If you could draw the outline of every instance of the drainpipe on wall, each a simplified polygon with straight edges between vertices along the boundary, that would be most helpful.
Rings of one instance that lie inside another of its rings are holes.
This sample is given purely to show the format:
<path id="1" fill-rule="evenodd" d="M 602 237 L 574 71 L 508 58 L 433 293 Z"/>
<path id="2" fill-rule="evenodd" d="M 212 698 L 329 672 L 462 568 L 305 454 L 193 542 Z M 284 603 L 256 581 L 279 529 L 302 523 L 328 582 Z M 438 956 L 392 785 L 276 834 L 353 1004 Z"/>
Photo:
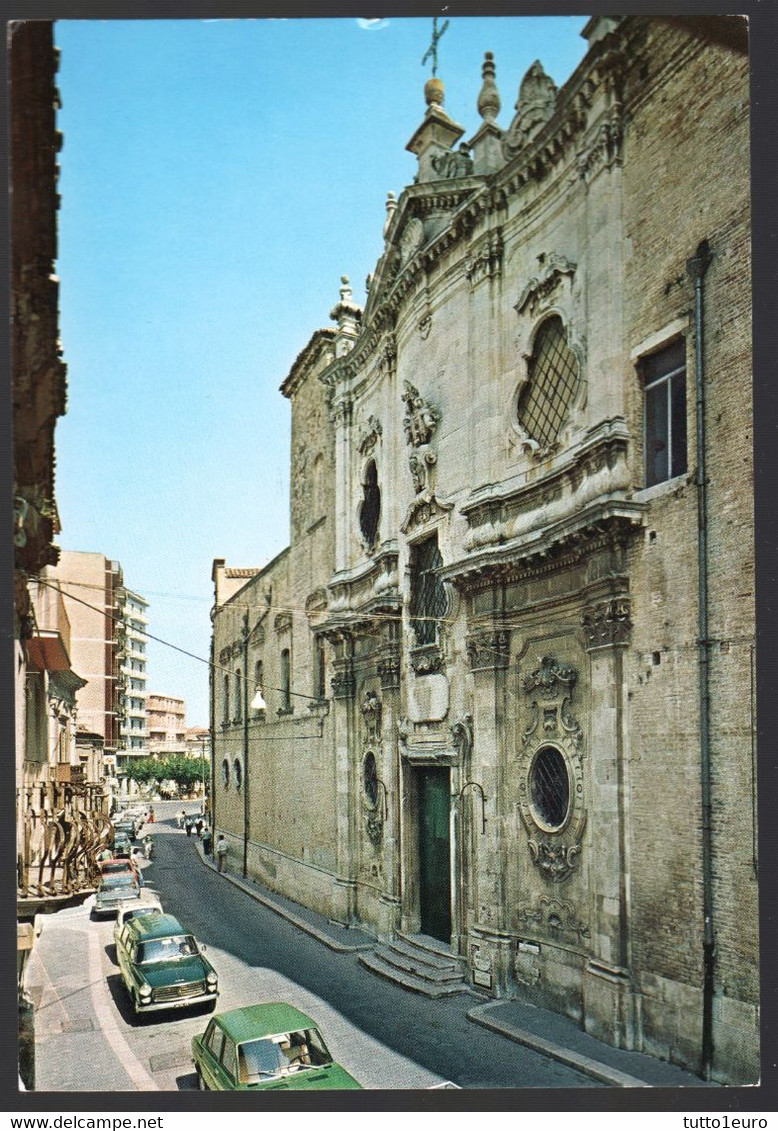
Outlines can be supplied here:
<path id="1" fill-rule="evenodd" d="M 698 565 L 699 616 L 698 623 L 700 744 L 703 898 L 703 1001 L 701 1061 L 703 1078 L 710 1081 L 713 1053 L 712 1025 L 715 957 L 715 940 L 713 926 L 712 851 L 710 737 L 710 647 L 708 617 L 708 525 L 707 492 L 703 321 L 704 277 L 713 257 L 707 240 L 703 240 L 686 264 L 687 273 L 694 283 L 695 299 L 696 437 L 697 441 Z"/>

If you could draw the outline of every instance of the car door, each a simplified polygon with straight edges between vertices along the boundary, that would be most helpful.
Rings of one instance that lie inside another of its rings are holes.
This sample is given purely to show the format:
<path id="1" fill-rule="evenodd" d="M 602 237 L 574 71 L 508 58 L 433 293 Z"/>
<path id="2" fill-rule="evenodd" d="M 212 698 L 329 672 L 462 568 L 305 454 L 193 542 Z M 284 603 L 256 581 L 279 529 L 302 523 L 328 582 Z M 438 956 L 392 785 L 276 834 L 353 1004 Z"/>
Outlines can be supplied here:
<path id="1" fill-rule="evenodd" d="M 130 991 L 133 980 L 132 973 L 132 964 L 135 947 L 135 943 L 128 921 L 122 927 L 116 949 L 117 957 L 121 974 L 126 987 Z"/>
<path id="2" fill-rule="evenodd" d="M 206 1087 L 212 1090 L 225 1090 L 225 1085 L 221 1077 L 221 1057 L 224 1044 L 225 1034 L 215 1022 L 211 1021 L 202 1041 L 203 1052 L 200 1063 L 200 1072 Z"/>

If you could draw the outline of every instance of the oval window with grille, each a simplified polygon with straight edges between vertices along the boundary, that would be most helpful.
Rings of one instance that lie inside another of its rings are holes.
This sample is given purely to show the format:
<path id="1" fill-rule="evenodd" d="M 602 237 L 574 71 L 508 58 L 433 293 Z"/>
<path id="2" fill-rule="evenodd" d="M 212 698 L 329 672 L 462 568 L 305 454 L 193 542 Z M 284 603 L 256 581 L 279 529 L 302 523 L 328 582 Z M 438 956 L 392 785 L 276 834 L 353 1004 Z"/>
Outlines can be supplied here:
<path id="1" fill-rule="evenodd" d="M 577 388 L 579 368 L 575 353 L 567 344 L 564 327 L 560 317 L 554 314 L 543 322 L 536 336 L 533 352 L 528 364 L 528 379 L 519 396 L 516 409 L 518 423 L 527 435 L 544 450 L 555 444 L 567 416 Z"/>
<path id="2" fill-rule="evenodd" d="M 530 802 L 533 816 L 539 825 L 549 831 L 555 831 L 561 828 L 567 820 L 570 807 L 570 780 L 566 760 L 558 749 L 548 746 L 540 749 L 535 756 L 530 770 L 529 779 Z"/>
<path id="3" fill-rule="evenodd" d="M 230 777 L 230 769 L 228 760 L 225 758 L 222 763 L 222 781 L 225 788 L 229 787 Z"/>
<path id="4" fill-rule="evenodd" d="M 242 766 L 240 760 L 236 758 L 233 765 L 234 774 L 236 789 L 240 790 L 242 782 Z"/>

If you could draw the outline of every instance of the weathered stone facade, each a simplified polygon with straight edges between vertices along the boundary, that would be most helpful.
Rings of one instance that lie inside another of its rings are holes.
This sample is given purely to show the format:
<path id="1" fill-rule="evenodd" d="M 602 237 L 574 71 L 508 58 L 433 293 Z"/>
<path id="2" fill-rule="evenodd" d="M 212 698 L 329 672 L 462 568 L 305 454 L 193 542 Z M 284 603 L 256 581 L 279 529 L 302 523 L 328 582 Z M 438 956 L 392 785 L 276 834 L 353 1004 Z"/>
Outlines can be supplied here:
<path id="1" fill-rule="evenodd" d="M 219 563 L 214 621 L 216 820 L 240 850 L 247 826 L 234 790 L 220 787 L 220 766 L 249 752 L 250 804 L 247 867 L 265 883 L 339 919 L 388 936 L 398 930 L 433 934 L 467 956 L 473 984 L 495 995 L 519 995 L 570 1015 L 601 1039 L 673 1060 L 718 1080 L 746 1083 L 758 1077 L 758 961 L 753 690 L 754 629 L 748 181 L 748 67 L 746 55 L 679 23 L 629 16 L 589 21 L 589 54 L 559 91 L 536 62 L 523 79 L 513 123 L 501 130 L 495 60 L 486 55 L 477 133 L 457 149 L 463 130 L 444 113 L 440 80 L 426 84 L 427 113 L 408 146 L 420 160 L 416 181 L 387 206 L 384 249 L 360 312 L 345 280 L 332 331 L 316 333 L 282 388 L 292 401 L 292 545 L 278 560 L 221 600 Z M 254 732 L 220 721 L 225 679 L 253 674 L 254 640 L 262 655 L 266 713 Z M 320 703 L 316 657 L 323 639 L 330 686 Z M 248 613 L 249 663 L 241 661 L 241 616 Z"/>

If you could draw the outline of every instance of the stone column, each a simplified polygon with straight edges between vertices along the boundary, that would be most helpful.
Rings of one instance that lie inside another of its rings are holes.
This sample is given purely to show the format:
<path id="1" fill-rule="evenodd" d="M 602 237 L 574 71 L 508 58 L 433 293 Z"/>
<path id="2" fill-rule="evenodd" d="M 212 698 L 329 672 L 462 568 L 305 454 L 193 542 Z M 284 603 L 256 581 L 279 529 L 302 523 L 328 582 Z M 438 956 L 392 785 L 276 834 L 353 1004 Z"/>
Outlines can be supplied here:
<path id="1" fill-rule="evenodd" d="M 401 902 L 400 812 L 401 806 L 401 777 L 399 761 L 398 734 L 400 682 L 401 663 L 399 645 L 393 641 L 388 646 L 377 663 L 382 695 L 382 777 L 385 787 L 386 817 L 384 825 L 383 856 L 387 888 L 379 899 L 384 909 L 383 929 L 387 935 L 392 935 L 400 928 Z"/>
<path id="2" fill-rule="evenodd" d="M 336 875 L 333 893 L 333 920 L 349 926 L 354 921 L 356 888 L 352 821 L 352 768 L 350 754 L 350 738 L 355 731 L 354 722 L 355 679 L 353 669 L 353 641 L 349 633 L 342 632 L 327 635 L 335 650 L 334 673 L 331 682 L 333 702 L 335 794 L 336 800 Z"/>
<path id="3" fill-rule="evenodd" d="M 592 743 L 589 758 L 589 808 L 597 817 L 597 833 L 591 839 L 591 943 L 593 954 L 585 969 L 583 989 L 585 1027 L 588 1032 L 620 1048 L 635 1048 L 634 993 L 630 974 L 628 862 L 625 820 L 628 801 L 627 765 L 625 760 L 626 696 L 624 654 L 631 628 L 629 599 L 621 595 L 586 608 L 582 616 L 590 662 Z"/>
<path id="4" fill-rule="evenodd" d="M 474 678 L 472 778 L 483 790 L 486 828 L 476 839 L 470 884 L 475 900 L 475 921 L 468 939 L 468 958 L 474 984 L 498 996 L 505 994 L 511 959 L 510 940 L 505 930 L 505 872 L 501 778 L 503 717 L 506 675 L 509 662 L 509 633 L 496 626 L 479 630 L 467 639 L 467 652 Z M 471 809 L 477 821 L 478 805 Z"/>
<path id="5" fill-rule="evenodd" d="M 343 392 L 334 403 L 332 409 L 332 418 L 335 424 L 335 570 L 339 571 L 348 568 L 348 542 L 351 525 L 351 500 L 352 492 L 350 450 L 350 432 L 353 405 L 351 396 Z"/>

